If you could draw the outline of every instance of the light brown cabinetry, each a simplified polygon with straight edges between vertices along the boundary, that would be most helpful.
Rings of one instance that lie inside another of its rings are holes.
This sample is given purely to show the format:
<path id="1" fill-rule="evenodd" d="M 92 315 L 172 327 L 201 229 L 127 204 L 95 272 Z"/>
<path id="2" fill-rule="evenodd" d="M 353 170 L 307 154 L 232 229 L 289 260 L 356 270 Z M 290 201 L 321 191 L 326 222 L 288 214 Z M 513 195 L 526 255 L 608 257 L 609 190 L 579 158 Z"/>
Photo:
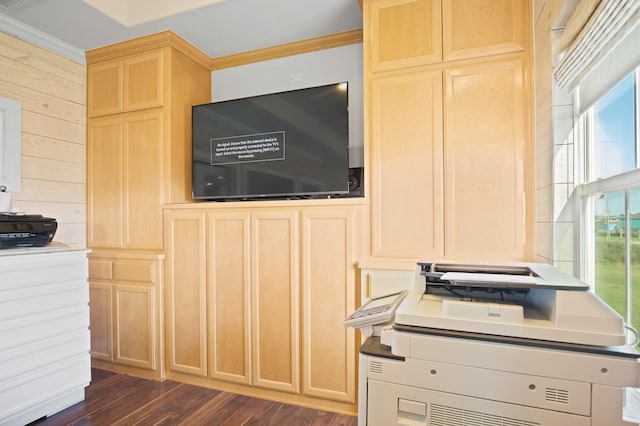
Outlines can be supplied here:
<path id="1" fill-rule="evenodd" d="M 162 106 L 164 98 L 164 52 L 160 50 L 144 54 L 135 54 L 122 59 L 107 60 L 89 67 L 87 71 L 88 93 L 87 112 L 89 117 L 94 117 Z"/>
<path id="2" fill-rule="evenodd" d="M 527 160 L 532 158 L 528 150 L 530 138 L 526 133 L 528 128 L 527 85 L 525 81 L 525 59 L 520 55 L 505 55 L 491 61 L 445 68 L 445 140 L 444 151 L 446 215 L 445 224 L 446 256 L 460 259 L 487 258 L 491 259 L 528 260 L 526 228 L 532 217 L 526 217 L 532 200 L 526 200 L 528 167 Z"/>
<path id="3" fill-rule="evenodd" d="M 298 393 L 300 384 L 299 372 L 300 352 L 299 340 L 300 332 L 300 311 L 299 294 L 300 288 L 299 265 L 299 237 L 298 212 L 294 209 L 259 210 L 250 212 L 251 231 L 249 251 L 250 255 L 251 273 L 250 283 L 251 291 L 251 309 L 252 315 L 251 328 L 252 352 L 251 356 L 253 385 L 287 392 Z"/>
<path id="4" fill-rule="evenodd" d="M 364 59 L 369 61 L 369 69 L 373 72 L 403 68 L 440 62 L 442 58 L 442 47 L 441 0 L 378 0 L 365 2 L 367 18 L 365 25 L 365 43 L 368 47 L 368 56 Z"/>
<path id="5" fill-rule="evenodd" d="M 162 146 L 157 142 L 163 139 L 163 113 L 157 109 L 94 119 L 88 122 L 88 138 L 90 142 L 87 153 L 87 184 L 91 189 L 87 195 L 87 213 L 91 219 L 88 223 L 88 241 L 90 246 L 96 248 L 115 248 L 157 250 L 162 249 L 162 213 L 161 209 L 162 193 Z"/>
<path id="6" fill-rule="evenodd" d="M 135 258 L 124 258 L 118 253 L 109 253 L 103 252 L 99 254 L 89 253 L 89 262 L 91 337 L 92 355 L 97 366 L 103 366 L 107 363 L 117 363 L 122 371 L 128 371 L 127 367 L 146 370 L 142 375 L 159 379 L 164 377 L 162 366 L 163 355 L 160 340 L 161 308 L 163 283 L 162 270 L 162 256 L 139 255 Z"/>
<path id="7" fill-rule="evenodd" d="M 162 320 L 163 315 L 162 270 L 159 263 L 163 249 L 163 204 L 190 200 L 190 156 L 191 138 L 190 117 L 192 105 L 210 102 L 210 59 L 170 31 L 160 33 L 86 52 L 87 63 L 87 244 L 92 250 L 90 282 L 92 310 L 92 350 L 94 361 L 105 368 L 132 371 L 139 368 L 139 374 L 160 378 L 164 376 Z M 145 268 L 155 271 L 151 276 L 139 276 Z"/>
<path id="8" fill-rule="evenodd" d="M 342 325 L 342 319 L 355 308 L 356 217 L 359 207 L 295 207 L 249 207 L 240 205 L 231 208 L 197 207 L 169 209 L 165 211 L 167 289 L 166 294 L 168 377 L 178 379 L 185 373 L 215 381 L 217 387 L 232 383 L 244 386 L 241 391 L 265 396 L 272 392 L 299 395 L 295 398 L 315 399 L 314 404 L 332 404 L 319 400 L 336 401 L 353 406 L 355 402 L 355 333 Z"/>
<path id="9" fill-rule="evenodd" d="M 248 211 L 224 211 L 206 214 L 207 233 L 203 236 L 207 243 L 207 255 L 206 268 L 209 272 L 207 286 L 209 306 L 208 336 L 209 372 L 210 378 L 250 385 L 252 381 L 252 365 L 251 342 L 252 338 L 251 285 L 251 217 Z M 278 249 L 275 253 L 288 253 L 288 240 L 283 250 Z M 285 236 L 290 234 L 286 216 L 283 223 L 286 230 Z M 291 365 L 290 356 L 286 356 L 283 365 Z M 287 258 L 284 265 L 287 270 L 292 262 Z M 284 333 L 284 339 L 290 339 L 290 334 Z M 273 306 L 281 307 L 280 303 Z M 288 326 L 283 329 L 289 330 Z"/>
<path id="10" fill-rule="evenodd" d="M 299 384 L 297 369 L 299 356 L 298 254 L 297 218 L 289 211 L 259 211 L 250 213 L 242 211 L 205 212 L 201 210 L 178 210 L 167 212 L 166 228 L 167 242 L 167 297 L 169 370 L 293 392 L 297 392 Z"/>
<path id="11" fill-rule="evenodd" d="M 165 227 L 166 266 L 165 270 L 166 300 L 165 316 L 166 332 L 165 336 L 168 372 L 178 372 L 205 377 L 207 373 L 206 325 L 207 317 L 206 283 L 207 283 L 206 252 L 206 214 L 201 211 L 194 212 L 186 211 L 166 212 Z"/>
<path id="12" fill-rule="evenodd" d="M 370 78 L 370 99 L 371 117 L 370 149 L 372 172 L 372 255 L 379 257 L 407 257 L 416 256 L 423 259 L 442 257 L 444 250 L 443 231 L 443 133 L 442 74 L 439 69 L 418 68 L 410 72 L 402 71 L 387 72 Z"/>
<path id="13" fill-rule="evenodd" d="M 445 62 L 520 51 L 524 51 L 529 48 L 529 40 L 531 36 L 530 10 L 531 6 L 529 0 L 442 0 L 443 38 L 443 58 Z"/>
<path id="14" fill-rule="evenodd" d="M 306 395 L 349 403 L 354 403 L 356 390 L 355 385 L 356 367 L 355 369 L 356 336 L 353 328 L 345 328 L 341 321 L 358 306 L 356 298 L 356 275 L 355 264 L 359 256 L 356 248 L 360 242 L 359 228 L 361 221 L 359 207 L 351 206 L 321 208 L 305 208 L 300 210 L 301 224 L 301 264 L 302 362 L 302 394 Z"/>
<path id="15" fill-rule="evenodd" d="M 517 0 L 491 1 L 370 0 L 364 2 L 365 110 L 366 153 L 371 184 L 370 260 L 411 266 L 417 259 L 530 260 L 533 250 L 533 157 L 531 149 L 530 35 L 529 2 Z M 404 39 L 417 39 L 409 44 L 402 43 Z M 437 36 L 432 33 L 435 27 L 440 31 Z M 390 46 L 406 46 L 393 50 Z"/>

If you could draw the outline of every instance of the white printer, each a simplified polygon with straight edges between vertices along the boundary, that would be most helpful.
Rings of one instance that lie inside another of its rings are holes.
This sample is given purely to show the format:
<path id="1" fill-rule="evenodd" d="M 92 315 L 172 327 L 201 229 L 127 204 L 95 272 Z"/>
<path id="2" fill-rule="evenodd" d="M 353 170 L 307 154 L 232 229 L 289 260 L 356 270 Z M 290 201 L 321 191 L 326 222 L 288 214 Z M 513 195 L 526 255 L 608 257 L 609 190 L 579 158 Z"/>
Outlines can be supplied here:
<path id="1" fill-rule="evenodd" d="M 371 330 L 372 322 L 367 316 L 379 315 L 387 308 L 387 317 L 378 321 L 391 323 L 377 336 L 370 336 L 360 349 L 359 382 L 359 425 L 495 426 L 500 425 L 545 426 L 606 426 L 639 424 L 630 409 L 634 388 L 640 387 L 640 355 L 627 341 L 627 332 L 622 318 L 589 289 L 588 285 L 547 264 L 520 264 L 498 265 L 439 263 L 419 263 L 412 289 L 381 298 L 373 310 L 365 306 L 345 320 L 344 324 Z"/>

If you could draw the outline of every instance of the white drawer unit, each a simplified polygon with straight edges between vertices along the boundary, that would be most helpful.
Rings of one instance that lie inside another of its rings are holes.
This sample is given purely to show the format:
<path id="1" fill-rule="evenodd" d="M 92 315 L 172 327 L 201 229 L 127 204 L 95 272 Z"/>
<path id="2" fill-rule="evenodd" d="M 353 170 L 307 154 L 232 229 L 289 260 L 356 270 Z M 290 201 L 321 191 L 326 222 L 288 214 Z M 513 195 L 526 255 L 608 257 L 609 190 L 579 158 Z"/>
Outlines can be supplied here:
<path id="1" fill-rule="evenodd" d="M 0 425 L 21 425 L 55 413 L 84 399 L 84 389 L 91 380 L 90 360 L 89 307 L 87 251 L 79 249 L 75 250 L 55 243 L 50 246 L 40 248 L 0 250 Z"/>

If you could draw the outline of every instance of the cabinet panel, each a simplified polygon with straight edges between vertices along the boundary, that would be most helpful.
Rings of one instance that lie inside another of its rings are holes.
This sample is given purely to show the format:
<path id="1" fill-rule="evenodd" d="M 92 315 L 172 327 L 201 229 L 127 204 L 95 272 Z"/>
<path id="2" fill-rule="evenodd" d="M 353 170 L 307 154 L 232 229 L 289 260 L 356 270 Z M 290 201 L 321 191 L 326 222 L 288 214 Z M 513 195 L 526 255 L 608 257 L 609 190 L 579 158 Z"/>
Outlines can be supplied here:
<path id="1" fill-rule="evenodd" d="M 520 51 L 525 50 L 526 29 L 530 27 L 526 20 L 528 19 L 527 6 L 530 2 L 519 0 L 443 0 L 443 48 L 445 61 L 476 57 Z"/>
<path id="2" fill-rule="evenodd" d="M 162 106 L 164 93 L 164 63 L 163 54 L 161 50 L 145 54 L 130 56 L 124 59 L 119 59 L 90 64 L 87 68 L 87 108 L 89 117 L 95 117 Z"/>
<path id="3" fill-rule="evenodd" d="M 112 286 L 108 284 L 90 282 L 89 289 L 90 303 L 90 324 L 91 354 L 93 358 L 100 359 L 107 361 L 113 361 L 113 344 L 112 331 L 113 327 L 112 304 Z"/>
<path id="4" fill-rule="evenodd" d="M 252 347 L 253 383 L 259 386 L 293 392 L 299 392 L 298 366 L 299 366 L 299 294 L 297 215 L 295 210 L 253 213 L 251 230 L 252 248 L 251 268 L 252 278 Z"/>
<path id="5" fill-rule="evenodd" d="M 87 69 L 87 112 L 89 117 L 93 117 L 117 113 L 121 112 L 123 102 L 122 97 L 123 93 L 122 78 L 122 62 L 118 60 L 89 66 Z"/>
<path id="6" fill-rule="evenodd" d="M 441 13 L 441 7 L 440 0 L 373 0 L 364 3 L 364 12 L 366 24 L 364 28 L 366 40 L 370 43 L 369 50 L 370 69 L 374 72 L 440 62 L 442 58 Z"/>
<path id="7" fill-rule="evenodd" d="M 206 225 L 205 212 L 173 211 L 167 213 L 165 228 L 166 248 L 166 296 L 167 306 L 165 314 L 167 363 L 170 370 L 202 376 L 206 376 Z"/>
<path id="8" fill-rule="evenodd" d="M 113 279 L 113 261 L 109 260 L 89 260 L 89 279 L 109 280 Z"/>
<path id="9" fill-rule="evenodd" d="M 207 218 L 208 235 L 207 240 L 209 307 L 209 345 L 210 363 L 209 373 L 210 377 L 242 383 L 250 383 L 250 363 L 251 359 L 250 346 L 250 228 L 249 213 L 238 212 L 236 213 L 208 213 Z"/>
<path id="10" fill-rule="evenodd" d="M 528 144 L 528 128 L 530 124 L 526 122 L 528 98 L 526 94 L 522 58 L 517 57 L 461 67 L 453 67 L 445 70 L 446 89 L 445 106 L 445 132 L 447 136 L 445 144 L 446 196 L 447 223 L 446 228 L 446 257 L 458 258 L 526 260 L 525 240 L 527 219 L 525 208 L 525 196 L 528 186 L 526 178 L 530 173 L 525 164 L 525 157 Z"/>
<path id="11" fill-rule="evenodd" d="M 136 371 L 143 368 L 145 377 L 164 379 L 164 371 L 160 368 L 164 358 L 161 352 L 162 341 L 161 320 L 162 310 L 160 294 L 163 288 L 163 278 L 161 260 L 162 256 L 157 254 L 142 255 L 136 254 L 137 258 L 124 258 L 116 251 L 105 251 L 95 250 L 89 254 L 89 276 L 91 292 L 91 318 L 92 356 L 97 362 L 106 361 L 110 364 L 98 363 L 98 367 L 113 368 L 111 364 L 117 364 L 119 371 Z M 106 346 L 109 352 L 107 357 L 104 352 Z M 131 370 L 126 367 L 136 367 Z"/>
<path id="12" fill-rule="evenodd" d="M 370 299 L 392 293 L 408 289 L 413 288 L 416 277 L 416 269 L 406 270 L 376 269 L 363 269 L 360 271 L 361 283 L 361 305 Z"/>
<path id="13" fill-rule="evenodd" d="M 122 195 L 123 183 L 122 179 L 123 165 L 123 159 L 122 122 L 120 118 L 108 117 L 89 120 L 88 125 L 87 156 L 87 214 L 89 219 L 87 223 L 87 241 L 89 247 L 122 247 Z"/>
<path id="14" fill-rule="evenodd" d="M 88 242 L 91 247 L 109 248 L 162 249 L 162 214 L 161 210 L 162 158 L 163 117 L 161 111 L 144 112 L 89 120 L 88 154 L 87 158 L 88 212 Z"/>
<path id="15" fill-rule="evenodd" d="M 302 210 L 302 252 L 303 348 L 303 394 L 349 402 L 355 402 L 355 353 L 355 329 L 343 327 L 342 320 L 355 310 L 355 264 L 357 260 L 355 248 L 356 241 L 355 230 L 356 217 L 353 209 Z"/>
<path id="16" fill-rule="evenodd" d="M 149 283 L 149 284 L 158 282 L 158 266 L 155 262 L 132 260 L 122 260 L 120 259 L 115 262 L 113 269 L 114 269 L 113 274 L 115 280 L 120 281 L 140 282 Z"/>
<path id="17" fill-rule="evenodd" d="M 126 115 L 124 119 L 124 190 L 123 194 L 124 202 L 124 224 L 125 228 L 124 247 L 134 249 L 162 249 L 162 212 L 160 206 L 162 202 L 162 160 L 163 118 L 161 110 L 151 112 L 142 112 Z"/>
<path id="18" fill-rule="evenodd" d="M 371 79 L 371 120 L 372 196 L 372 252 L 374 256 L 382 256 L 429 259 L 443 255 L 443 213 L 442 166 L 443 146 L 442 123 L 442 76 L 440 70 L 423 70 L 410 73 L 391 73 Z"/>
<path id="19" fill-rule="evenodd" d="M 155 107 L 162 106 L 163 102 L 164 85 L 163 66 L 163 51 L 157 51 L 150 53 L 129 57 L 123 61 L 124 111 L 130 111 Z"/>
<path id="20" fill-rule="evenodd" d="M 155 321 L 154 287 L 148 286 L 115 285 L 115 304 L 114 308 L 115 324 L 115 363 L 156 370 Z"/>

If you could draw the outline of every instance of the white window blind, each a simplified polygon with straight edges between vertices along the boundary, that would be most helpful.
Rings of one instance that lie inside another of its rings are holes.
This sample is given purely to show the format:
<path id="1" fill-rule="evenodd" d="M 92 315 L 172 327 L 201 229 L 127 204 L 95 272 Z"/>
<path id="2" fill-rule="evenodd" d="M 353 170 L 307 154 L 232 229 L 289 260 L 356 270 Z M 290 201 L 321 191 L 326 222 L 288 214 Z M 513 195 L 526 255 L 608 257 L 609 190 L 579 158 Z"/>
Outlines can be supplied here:
<path id="1" fill-rule="evenodd" d="M 557 82 L 564 90 L 571 91 L 581 86 L 581 110 L 589 106 L 625 75 L 640 64 L 640 31 L 638 27 L 640 20 L 640 0 L 582 0 L 577 6 L 568 21 L 565 31 L 567 35 L 560 43 L 568 46 L 553 74 Z M 586 88 L 588 93 L 583 93 Z"/>

